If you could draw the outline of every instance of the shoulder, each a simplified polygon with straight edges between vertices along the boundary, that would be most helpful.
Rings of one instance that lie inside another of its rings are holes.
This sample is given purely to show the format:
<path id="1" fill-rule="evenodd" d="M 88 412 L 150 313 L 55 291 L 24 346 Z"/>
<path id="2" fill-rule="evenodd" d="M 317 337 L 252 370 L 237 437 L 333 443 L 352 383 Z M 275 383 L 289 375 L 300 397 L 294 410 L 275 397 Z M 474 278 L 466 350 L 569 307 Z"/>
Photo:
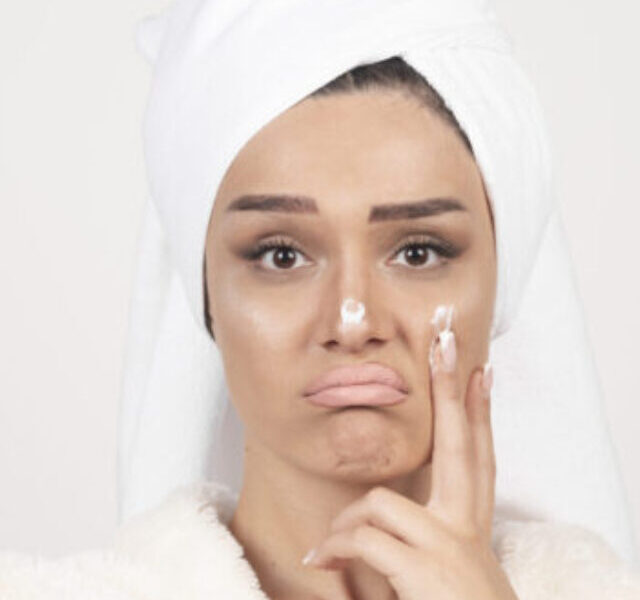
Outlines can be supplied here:
<path id="1" fill-rule="evenodd" d="M 640 573 L 622 560 L 609 543 L 598 533 L 575 524 L 546 520 L 523 520 L 506 519 L 494 521 L 492 547 L 520 599 L 532 598 L 550 600 L 563 600 L 568 599 L 593 600 L 606 598 L 612 600 L 640 600 Z"/>
<path id="2" fill-rule="evenodd" d="M 219 594 L 222 583 L 226 592 L 235 584 L 246 581 L 249 586 L 256 587 L 259 582 L 253 580 L 248 563 L 242 559 L 242 548 L 227 531 L 224 524 L 231 518 L 236 499 L 227 487 L 206 482 L 179 487 L 166 497 L 162 503 L 131 518 L 117 529 L 109 543 L 104 547 L 58 558 L 15 552 L 0 552 L 0 599 L 5 600 L 139 600 L 145 598 L 156 600 L 170 600 L 186 595 L 191 598 L 225 597 Z"/>

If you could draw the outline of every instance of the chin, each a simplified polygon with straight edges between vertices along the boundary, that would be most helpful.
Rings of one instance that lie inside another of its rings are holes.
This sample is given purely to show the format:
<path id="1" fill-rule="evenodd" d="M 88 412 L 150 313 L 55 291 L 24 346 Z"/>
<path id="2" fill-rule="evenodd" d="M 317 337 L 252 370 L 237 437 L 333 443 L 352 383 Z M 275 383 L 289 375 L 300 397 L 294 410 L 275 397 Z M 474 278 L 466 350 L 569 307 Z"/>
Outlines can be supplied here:
<path id="1" fill-rule="evenodd" d="M 422 468 L 426 463 L 424 455 L 404 456 L 391 446 L 387 446 L 367 453 L 361 451 L 335 457 L 334 461 L 328 470 L 324 469 L 326 476 L 335 480 L 364 485 L 384 485 L 394 481 L 414 474 Z"/>

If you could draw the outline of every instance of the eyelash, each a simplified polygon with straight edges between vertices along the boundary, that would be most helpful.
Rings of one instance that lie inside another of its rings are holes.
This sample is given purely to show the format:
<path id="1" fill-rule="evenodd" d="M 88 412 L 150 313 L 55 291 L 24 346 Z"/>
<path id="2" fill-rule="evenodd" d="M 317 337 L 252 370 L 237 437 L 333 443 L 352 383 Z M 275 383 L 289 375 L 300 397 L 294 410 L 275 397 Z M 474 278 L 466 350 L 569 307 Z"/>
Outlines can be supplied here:
<path id="1" fill-rule="evenodd" d="M 433 250 L 444 260 L 456 257 L 462 252 L 457 246 L 444 240 L 436 243 L 430 238 L 419 235 L 415 235 L 409 237 L 401 246 L 394 251 L 394 256 L 409 248 L 417 246 L 424 246 Z M 267 252 L 274 249 L 289 248 L 298 252 L 304 254 L 303 250 L 293 240 L 282 237 L 277 237 L 259 243 L 244 253 L 242 257 L 251 262 L 258 262 L 263 256 Z M 278 268 L 268 269 L 269 270 L 286 272 L 294 269 L 292 268 L 282 269 Z M 415 270 L 428 270 L 435 267 L 414 267 Z"/>

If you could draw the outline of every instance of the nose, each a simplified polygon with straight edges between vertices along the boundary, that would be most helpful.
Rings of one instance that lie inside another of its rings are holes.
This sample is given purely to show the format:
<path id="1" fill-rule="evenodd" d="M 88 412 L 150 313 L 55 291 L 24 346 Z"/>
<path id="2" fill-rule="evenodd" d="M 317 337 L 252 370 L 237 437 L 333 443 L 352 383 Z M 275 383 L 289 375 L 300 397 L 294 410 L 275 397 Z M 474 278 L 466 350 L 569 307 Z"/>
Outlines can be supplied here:
<path id="1" fill-rule="evenodd" d="M 372 336 L 371 315 L 367 313 L 367 308 L 363 301 L 357 299 L 350 296 L 343 298 L 340 307 L 340 315 L 336 330 L 336 336 L 341 346 L 345 347 L 351 351 L 356 351 L 362 348 Z"/>
<path id="2" fill-rule="evenodd" d="M 361 323 L 366 311 L 363 303 L 352 298 L 346 298 L 342 303 L 340 312 L 341 316 L 341 326 L 344 327 L 353 324 L 359 324 Z"/>
<path id="3" fill-rule="evenodd" d="M 379 309 L 372 300 L 372 279 L 368 265 L 354 259 L 354 254 L 351 254 L 352 261 L 343 261 L 339 275 L 339 280 L 333 288 L 336 293 L 327 295 L 333 305 L 330 311 L 332 326 L 332 335 L 333 343 L 338 345 L 348 352 L 359 352 L 373 339 L 379 341 L 382 332 L 378 331 L 379 319 Z"/>

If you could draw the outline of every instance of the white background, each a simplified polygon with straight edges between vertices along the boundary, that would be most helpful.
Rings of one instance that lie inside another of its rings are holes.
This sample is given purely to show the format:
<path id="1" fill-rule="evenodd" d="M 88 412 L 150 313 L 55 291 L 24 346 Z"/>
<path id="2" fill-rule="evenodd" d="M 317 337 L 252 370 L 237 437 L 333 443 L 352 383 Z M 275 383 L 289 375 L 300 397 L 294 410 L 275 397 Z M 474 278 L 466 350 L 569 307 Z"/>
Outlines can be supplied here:
<path id="1" fill-rule="evenodd" d="M 71 0 L 19 2 L 2 1 L 0 11 L 0 548 L 60 555 L 105 543 L 116 524 L 116 424 L 135 245 L 146 188 L 140 130 L 150 75 L 149 67 L 134 47 L 134 25 L 139 18 L 160 10 L 165 3 L 149 0 L 136 2 Z M 631 505 L 636 537 L 640 541 L 640 473 L 636 458 L 640 449 L 640 396 L 637 391 L 640 333 L 638 146 L 640 142 L 638 39 L 639 4 L 630 0 L 568 2 L 496 0 L 497 12 L 516 43 L 518 58 L 536 86 L 550 123 L 560 197 L 604 395 L 609 424 Z"/>

